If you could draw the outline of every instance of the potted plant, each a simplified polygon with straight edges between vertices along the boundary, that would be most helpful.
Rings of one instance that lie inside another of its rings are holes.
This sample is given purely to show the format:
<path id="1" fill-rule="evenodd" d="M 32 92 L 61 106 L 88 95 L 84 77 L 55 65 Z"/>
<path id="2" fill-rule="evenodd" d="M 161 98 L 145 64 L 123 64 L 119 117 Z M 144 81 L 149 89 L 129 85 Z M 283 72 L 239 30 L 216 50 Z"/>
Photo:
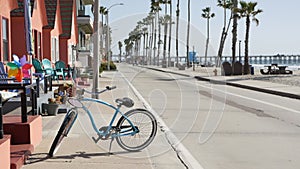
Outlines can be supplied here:
<path id="1" fill-rule="evenodd" d="M 53 98 L 49 98 L 48 101 L 48 103 L 42 103 L 42 106 L 43 114 L 51 115 L 55 115 L 53 116 L 57 115 L 58 110 L 59 106 L 59 101 L 58 103 L 57 99 Z"/>

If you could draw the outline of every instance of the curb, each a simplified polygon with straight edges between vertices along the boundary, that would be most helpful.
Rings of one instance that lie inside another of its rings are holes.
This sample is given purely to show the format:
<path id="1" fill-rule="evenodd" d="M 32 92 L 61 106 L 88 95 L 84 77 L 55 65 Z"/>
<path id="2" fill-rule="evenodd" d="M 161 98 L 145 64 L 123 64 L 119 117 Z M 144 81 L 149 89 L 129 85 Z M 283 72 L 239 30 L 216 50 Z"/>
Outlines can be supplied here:
<path id="1" fill-rule="evenodd" d="M 271 94 L 284 97 L 296 99 L 300 100 L 300 95 L 295 94 L 291 93 L 284 92 L 273 90 L 256 87 L 245 85 L 240 84 L 236 83 L 233 83 L 225 81 L 215 80 L 207 78 L 206 78 L 199 76 L 194 76 L 197 80 L 210 82 L 211 83 L 215 84 L 219 84 L 231 86 L 240 88 L 247 89 L 260 92 Z M 149 67 L 141 66 L 140 67 L 149 69 L 162 72 L 175 74 L 187 77 L 193 77 L 191 76 L 183 73 L 179 73 L 165 70 Z"/>
<path id="2" fill-rule="evenodd" d="M 290 93 L 278 91 L 256 87 L 234 83 L 223 81 L 213 80 L 206 78 L 205 78 L 198 76 L 193 77 L 195 78 L 202 81 L 207 81 L 211 83 L 218 84 L 222 84 L 226 85 L 240 88 L 247 89 L 260 92 L 271 94 L 284 97 L 296 99 L 300 100 L 300 95 L 298 95 Z"/>

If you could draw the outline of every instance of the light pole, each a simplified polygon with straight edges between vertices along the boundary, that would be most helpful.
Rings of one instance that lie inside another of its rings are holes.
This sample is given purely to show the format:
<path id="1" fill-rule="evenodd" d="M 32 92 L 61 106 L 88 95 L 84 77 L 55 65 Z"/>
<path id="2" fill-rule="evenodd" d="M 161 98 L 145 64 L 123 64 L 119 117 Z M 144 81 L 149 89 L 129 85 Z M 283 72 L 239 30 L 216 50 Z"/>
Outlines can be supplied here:
<path id="1" fill-rule="evenodd" d="M 107 30 L 106 34 L 106 38 L 107 54 L 108 63 L 107 66 L 107 70 L 110 70 L 110 64 L 111 58 L 110 53 L 111 55 L 110 49 L 111 51 L 110 47 L 111 49 L 110 44 L 110 39 L 109 24 L 109 10 L 113 7 L 119 5 L 125 5 L 122 3 L 118 3 L 114 4 L 107 8 L 106 19 L 107 24 L 105 25 L 107 25 L 106 28 L 107 26 L 106 30 L 107 28 L 106 32 Z"/>

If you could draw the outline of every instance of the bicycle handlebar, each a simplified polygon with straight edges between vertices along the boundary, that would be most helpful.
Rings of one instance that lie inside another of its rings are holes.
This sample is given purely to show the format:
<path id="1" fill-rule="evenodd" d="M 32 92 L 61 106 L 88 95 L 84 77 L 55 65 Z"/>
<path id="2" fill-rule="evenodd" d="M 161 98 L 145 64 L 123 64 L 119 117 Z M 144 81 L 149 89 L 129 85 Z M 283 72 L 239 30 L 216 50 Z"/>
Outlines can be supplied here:
<path id="1" fill-rule="evenodd" d="M 84 92 L 86 92 L 93 95 L 98 95 L 104 92 L 111 90 L 116 89 L 116 86 L 106 86 L 105 89 L 101 90 L 102 91 L 95 92 L 89 91 L 79 86 L 73 78 L 72 73 L 71 76 L 72 81 L 76 88 L 80 89 L 78 90 L 76 90 L 76 94 L 82 96 L 83 96 Z"/>
<path id="2" fill-rule="evenodd" d="M 116 89 L 116 86 L 106 86 L 105 89 L 101 90 L 102 91 L 95 92 L 89 91 L 83 88 L 80 89 L 80 91 L 83 91 L 79 93 L 78 91 L 77 94 L 81 95 L 85 94 L 83 93 L 86 92 L 93 95 L 98 95 L 104 92 L 111 90 Z"/>

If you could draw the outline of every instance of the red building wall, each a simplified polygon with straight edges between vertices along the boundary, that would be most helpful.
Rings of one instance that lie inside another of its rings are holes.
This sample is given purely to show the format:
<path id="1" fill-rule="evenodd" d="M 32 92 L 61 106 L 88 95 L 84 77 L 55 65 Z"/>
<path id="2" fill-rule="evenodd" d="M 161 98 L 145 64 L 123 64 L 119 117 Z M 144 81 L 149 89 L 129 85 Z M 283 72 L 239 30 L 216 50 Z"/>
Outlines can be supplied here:
<path id="1" fill-rule="evenodd" d="M 43 51 L 45 47 L 43 42 L 44 40 L 43 27 L 47 25 L 48 25 L 47 17 L 46 12 L 45 1 L 43 0 L 35 0 L 34 3 L 32 18 L 32 29 L 34 30 L 34 34 L 35 56 L 36 54 L 35 58 L 37 58 L 40 60 L 42 60 L 44 58 L 43 53 L 44 53 Z"/>
<path id="2" fill-rule="evenodd" d="M 68 54 L 68 40 L 70 40 L 66 37 L 60 37 L 59 40 L 59 45 L 60 53 L 59 51 L 60 56 L 59 56 L 61 61 L 62 61 L 67 64 L 68 64 L 68 56 L 67 58 Z"/>
<path id="3" fill-rule="evenodd" d="M 8 41 L 9 39 L 8 46 L 8 56 L 10 56 L 12 55 L 11 50 L 11 24 L 10 26 L 11 20 L 10 15 L 10 11 L 16 8 L 18 8 L 18 5 L 17 0 L 0 0 L 0 39 L 1 37 L 0 44 L 0 60 L 3 61 L 3 51 L 2 32 L 2 19 L 4 18 L 8 20 Z M 11 57 L 8 58 L 11 59 Z"/>
<path id="4" fill-rule="evenodd" d="M 42 33 L 43 37 L 42 44 L 43 44 L 42 57 L 51 60 L 51 33 L 50 33 L 52 29 L 43 29 Z"/>
<path id="5" fill-rule="evenodd" d="M 12 52 L 10 53 L 18 55 L 20 57 L 27 54 L 26 48 L 26 44 L 24 28 L 24 17 L 12 17 L 11 20 L 11 33 L 12 31 L 11 40 L 11 45 L 12 43 L 11 50 Z"/>

